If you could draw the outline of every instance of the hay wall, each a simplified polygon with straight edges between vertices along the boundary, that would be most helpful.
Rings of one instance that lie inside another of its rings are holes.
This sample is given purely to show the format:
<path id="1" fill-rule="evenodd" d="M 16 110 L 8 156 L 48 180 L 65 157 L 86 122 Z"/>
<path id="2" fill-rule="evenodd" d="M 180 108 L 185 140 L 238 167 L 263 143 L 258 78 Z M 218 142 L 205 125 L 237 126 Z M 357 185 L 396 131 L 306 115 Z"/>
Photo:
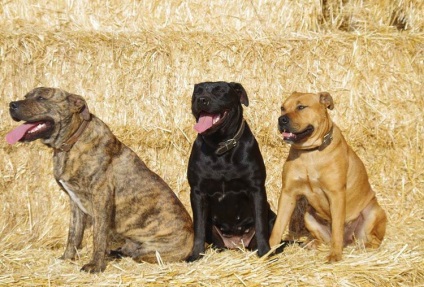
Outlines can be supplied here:
<path id="1" fill-rule="evenodd" d="M 110 263 L 104 274 L 93 276 L 80 273 L 79 269 L 91 256 L 91 237 L 86 235 L 85 246 L 76 262 L 63 262 L 56 259 L 63 253 L 69 219 L 68 198 L 58 187 L 52 176 L 51 151 L 39 142 L 9 146 L 4 140 L 0 142 L 0 284 L 30 286 L 106 285 L 245 286 L 275 285 L 280 286 L 423 286 L 424 170 L 423 149 L 424 135 L 424 5 L 419 1 L 343 1 L 343 7 L 333 0 L 324 8 L 319 1 L 180 1 L 4 1 L 0 8 L 0 138 L 17 125 L 8 116 L 8 103 L 19 98 L 36 86 L 54 86 L 82 95 L 86 98 L 91 111 L 104 120 L 121 140 L 135 151 L 149 167 L 166 180 L 190 212 L 189 189 L 185 174 L 189 152 L 195 136 L 190 108 L 191 91 L 196 82 L 217 80 L 238 81 L 246 88 L 251 105 L 245 109 L 246 118 L 260 144 L 267 169 L 267 193 L 274 211 L 281 186 L 281 170 L 288 148 L 279 138 L 276 127 L 281 101 L 293 91 L 329 91 L 333 96 L 336 108 L 331 113 L 352 146 L 363 160 L 381 204 L 388 213 L 389 221 L 386 239 L 379 250 L 367 251 L 358 246 L 345 248 L 343 262 L 330 265 L 323 264 L 328 248 L 324 247 L 317 251 L 306 251 L 296 246 L 269 260 L 258 259 L 252 252 L 208 252 L 206 258 L 191 264 L 183 263 L 159 265 L 139 264 L 127 259 Z"/>

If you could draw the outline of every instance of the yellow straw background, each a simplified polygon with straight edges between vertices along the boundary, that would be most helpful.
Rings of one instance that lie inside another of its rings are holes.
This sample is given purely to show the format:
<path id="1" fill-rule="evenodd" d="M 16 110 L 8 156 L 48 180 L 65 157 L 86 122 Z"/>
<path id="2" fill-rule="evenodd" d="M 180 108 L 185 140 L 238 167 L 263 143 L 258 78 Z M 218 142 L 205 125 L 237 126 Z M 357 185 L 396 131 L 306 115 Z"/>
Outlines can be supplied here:
<path id="1" fill-rule="evenodd" d="M 0 286 L 424 286 L 424 91 L 424 4 L 421 0 L 329 1 L 310 0 L 192 1 L 81 0 L 77 1 L 17 0 L 1 2 L 0 10 L 0 230 Z M 218 80 L 241 82 L 247 91 L 251 106 L 245 108 L 245 117 L 258 141 L 266 164 L 268 201 L 275 212 L 281 185 L 281 171 L 288 149 L 276 131 L 281 102 L 293 91 L 330 92 L 336 104 L 331 114 L 348 141 L 364 162 L 372 185 L 389 219 L 386 237 L 379 250 L 366 250 L 360 245 L 345 247 L 341 263 L 325 264 L 328 245 L 312 252 L 293 245 L 277 256 L 259 259 L 254 252 L 208 250 L 204 258 L 194 263 L 139 264 L 127 258 L 110 262 L 104 273 L 93 275 L 78 271 L 91 258 L 93 233 L 87 231 L 79 261 L 59 261 L 66 242 L 69 217 L 69 198 L 58 186 L 53 178 L 52 151 L 38 141 L 10 146 L 4 140 L 5 134 L 18 125 L 9 116 L 8 103 L 20 99 L 30 90 L 39 86 L 58 87 L 85 97 L 91 111 L 107 123 L 119 139 L 135 151 L 149 167 L 166 180 L 191 214 L 186 169 L 191 145 L 196 136 L 190 108 L 191 95 L 194 83 Z"/>

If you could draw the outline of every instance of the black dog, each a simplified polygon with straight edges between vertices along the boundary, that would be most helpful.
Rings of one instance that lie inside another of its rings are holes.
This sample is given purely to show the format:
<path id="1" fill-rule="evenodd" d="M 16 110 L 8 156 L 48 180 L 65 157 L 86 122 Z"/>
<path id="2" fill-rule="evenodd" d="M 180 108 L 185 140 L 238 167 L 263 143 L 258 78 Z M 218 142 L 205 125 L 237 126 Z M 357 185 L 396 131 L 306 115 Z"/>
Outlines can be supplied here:
<path id="1" fill-rule="evenodd" d="M 192 100 L 192 112 L 197 122 L 195 129 L 199 133 L 193 145 L 189 161 L 187 175 L 191 190 L 190 198 L 193 211 L 195 238 L 193 250 L 189 260 L 196 260 L 205 249 L 205 242 L 219 248 L 225 248 L 234 249 L 241 245 L 251 250 L 258 249 L 258 255 L 262 256 L 270 250 L 269 238 L 276 216 L 271 210 L 267 200 L 265 186 L 266 170 L 258 144 L 249 127 L 243 117 L 243 110 L 241 104 L 248 106 L 248 100 L 246 92 L 240 83 L 215 82 L 203 82 L 195 85 Z"/>

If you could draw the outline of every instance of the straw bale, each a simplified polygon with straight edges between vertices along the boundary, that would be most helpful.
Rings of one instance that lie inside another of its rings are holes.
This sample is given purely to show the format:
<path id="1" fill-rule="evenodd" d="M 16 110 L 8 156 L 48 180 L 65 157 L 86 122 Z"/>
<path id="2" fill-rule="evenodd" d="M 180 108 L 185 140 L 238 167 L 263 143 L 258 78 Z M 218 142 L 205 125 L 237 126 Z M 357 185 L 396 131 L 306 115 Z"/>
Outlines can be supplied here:
<path id="1" fill-rule="evenodd" d="M 195 134 L 190 106 L 193 84 L 202 81 L 217 80 L 238 81 L 246 88 L 251 105 L 245 109 L 245 116 L 260 144 L 267 169 L 266 186 L 271 207 L 275 210 L 281 185 L 281 169 L 288 150 L 277 133 L 276 125 L 281 101 L 293 91 L 329 91 L 333 96 L 336 108 L 331 113 L 354 149 L 364 161 L 380 202 L 387 212 L 389 220 L 386 239 L 378 250 L 366 250 L 361 246 L 350 246 L 344 250 L 343 261 L 333 264 L 324 264 L 328 245 L 312 252 L 293 245 L 277 256 L 259 259 L 254 252 L 208 250 L 204 258 L 193 263 L 138 264 L 129 259 L 110 262 L 105 272 L 97 275 L 82 274 L 79 269 L 92 255 L 92 234 L 88 232 L 76 262 L 58 260 L 66 242 L 69 213 L 68 197 L 59 189 L 52 175 L 52 151 L 38 142 L 10 146 L 0 141 L 0 285 L 11 286 L 362 286 L 424 286 L 424 208 L 424 135 L 424 4 L 419 0 L 325 1 L 333 8 L 326 19 L 320 0 L 282 1 L 144 1 L 70 1 L 16 0 L 2 2 L 0 9 L 0 138 L 17 125 L 8 116 L 8 103 L 21 97 L 36 86 L 55 86 L 84 96 L 92 112 L 105 121 L 119 138 L 139 155 L 149 167 L 165 179 L 190 212 L 189 187 L 186 178 L 187 160 Z M 339 19 L 348 19 L 343 28 Z"/>

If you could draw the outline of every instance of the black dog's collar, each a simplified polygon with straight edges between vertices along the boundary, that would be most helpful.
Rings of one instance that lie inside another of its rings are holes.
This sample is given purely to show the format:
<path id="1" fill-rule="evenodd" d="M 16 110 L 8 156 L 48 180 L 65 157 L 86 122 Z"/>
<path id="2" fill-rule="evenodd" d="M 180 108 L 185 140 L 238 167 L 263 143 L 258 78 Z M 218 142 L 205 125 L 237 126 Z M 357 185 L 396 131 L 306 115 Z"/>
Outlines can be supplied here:
<path id="1" fill-rule="evenodd" d="M 237 146 L 238 142 L 242 135 L 245 127 L 245 120 L 243 119 L 239 129 L 238 130 L 234 137 L 230 139 L 219 143 L 219 146 L 215 152 L 216 155 L 221 155 L 230 150 L 236 146 Z"/>

